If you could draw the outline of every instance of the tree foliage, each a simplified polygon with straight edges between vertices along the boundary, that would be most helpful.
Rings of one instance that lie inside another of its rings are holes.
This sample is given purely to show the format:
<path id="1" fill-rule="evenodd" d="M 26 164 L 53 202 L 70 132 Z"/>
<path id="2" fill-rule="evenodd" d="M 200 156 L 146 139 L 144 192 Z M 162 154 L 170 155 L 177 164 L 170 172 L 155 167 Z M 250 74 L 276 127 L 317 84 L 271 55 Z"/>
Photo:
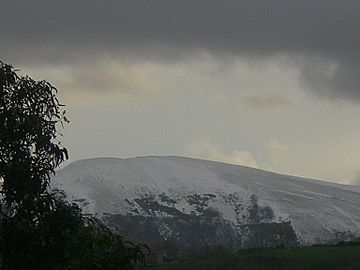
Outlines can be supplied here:
<path id="1" fill-rule="evenodd" d="M 143 259 L 142 246 L 136 246 L 129 242 L 124 242 L 120 235 L 114 233 L 95 219 L 90 217 L 84 216 L 78 206 L 67 202 L 63 193 L 59 191 L 51 191 L 50 186 L 50 178 L 59 164 L 68 158 L 67 150 L 61 146 L 59 139 L 62 135 L 56 131 L 59 126 L 68 123 L 65 110 L 61 110 L 62 106 L 56 97 L 57 91 L 52 85 L 45 81 L 36 81 L 27 76 L 23 77 L 17 75 L 12 66 L 0 62 L 0 178 L 2 182 L 1 193 L 0 256 L 2 256 L 2 269 L 132 269 L 136 262 Z"/>
<path id="2" fill-rule="evenodd" d="M 47 194 L 51 175 L 62 161 L 68 158 L 67 151 L 56 141 L 59 135 L 56 130 L 57 125 L 69 122 L 65 116 L 65 111 L 60 111 L 61 105 L 56 97 L 57 90 L 46 81 L 35 81 L 28 77 L 19 77 L 11 66 L 1 63 L 0 68 L 0 122 L 1 126 L 0 141 L 0 175 L 3 179 L 2 193 L 7 211 L 6 215 L 12 216 L 18 213 L 33 215 L 40 215 L 51 205 L 44 205 L 43 196 Z"/>

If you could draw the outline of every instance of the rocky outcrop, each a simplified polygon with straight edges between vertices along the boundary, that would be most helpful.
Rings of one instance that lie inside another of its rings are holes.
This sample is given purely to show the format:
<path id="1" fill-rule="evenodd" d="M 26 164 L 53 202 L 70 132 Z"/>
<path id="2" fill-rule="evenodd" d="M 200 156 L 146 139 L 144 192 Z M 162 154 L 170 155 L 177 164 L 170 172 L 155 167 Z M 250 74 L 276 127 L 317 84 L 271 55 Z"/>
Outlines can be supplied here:
<path id="1" fill-rule="evenodd" d="M 109 214 L 102 217 L 108 225 L 134 241 L 141 241 L 151 245 L 163 247 L 165 253 L 174 252 L 179 256 L 206 255 L 221 248 L 233 251 L 249 248 L 265 248 L 281 246 L 288 247 L 297 246 L 297 238 L 290 222 L 273 222 L 274 216 L 272 208 L 260 206 L 255 195 L 250 197 L 250 207 L 240 207 L 240 203 L 233 194 L 228 199 L 238 206 L 238 216 L 243 217 L 242 223 L 235 224 L 223 218 L 221 213 L 213 208 L 209 207 L 209 200 L 216 198 L 215 194 L 195 194 L 187 196 L 187 201 L 197 210 L 187 214 L 174 207 L 176 201 L 163 194 L 159 196 L 149 196 L 142 198 L 136 198 L 130 203 L 136 210 L 130 215 L 115 215 Z M 148 216 L 139 215 L 140 211 Z"/>

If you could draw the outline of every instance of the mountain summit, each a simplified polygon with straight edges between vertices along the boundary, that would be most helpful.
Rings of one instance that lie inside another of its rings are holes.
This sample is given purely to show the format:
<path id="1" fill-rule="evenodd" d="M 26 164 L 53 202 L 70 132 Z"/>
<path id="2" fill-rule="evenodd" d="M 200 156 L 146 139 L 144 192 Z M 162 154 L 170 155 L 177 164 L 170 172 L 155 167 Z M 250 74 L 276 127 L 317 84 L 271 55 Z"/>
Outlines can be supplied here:
<path id="1" fill-rule="evenodd" d="M 85 212 L 96 215 L 108 224 L 132 239 L 143 241 L 158 245 L 170 243 L 194 249 L 221 246 L 231 249 L 283 245 L 288 246 L 329 243 L 354 239 L 360 235 L 360 189 L 356 187 L 278 174 L 262 170 L 210 161 L 178 157 L 141 157 L 129 159 L 101 158 L 76 161 L 58 172 L 52 181 L 54 187 L 64 190 L 70 199 L 79 203 Z"/>

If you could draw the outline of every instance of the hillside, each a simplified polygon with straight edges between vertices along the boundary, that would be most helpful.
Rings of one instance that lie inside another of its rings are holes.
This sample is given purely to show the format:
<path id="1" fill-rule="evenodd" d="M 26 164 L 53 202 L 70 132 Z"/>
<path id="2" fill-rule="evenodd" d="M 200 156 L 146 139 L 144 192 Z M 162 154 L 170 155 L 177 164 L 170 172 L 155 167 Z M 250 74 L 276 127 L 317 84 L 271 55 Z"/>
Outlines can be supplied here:
<path id="1" fill-rule="evenodd" d="M 234 250 L 241 248 L 267 247 L 280 245 L 291 246 L 330 243 L 335 243 L 342 240 L 349 240 L 359 236 L 360 220 L 360 188 L 353 186 L 348 186 L 278 174 L 246 167 L 209 161 L 178 157 L 142 157 L 126 159 L 105 158 L 76 161 L 57 173 L 53 180 L 54 186 L 65 191 L 71 200 L 78 202 L 83 208 L 85 212 L 95 214 L 109 224 L 133 240 L 145 241 L 155 245 L 162 245 L 166 242 L 176 246 L 186 246 L 187 249 L 198 250 L 208 247 L 224 246 L 229 249 Z"/>

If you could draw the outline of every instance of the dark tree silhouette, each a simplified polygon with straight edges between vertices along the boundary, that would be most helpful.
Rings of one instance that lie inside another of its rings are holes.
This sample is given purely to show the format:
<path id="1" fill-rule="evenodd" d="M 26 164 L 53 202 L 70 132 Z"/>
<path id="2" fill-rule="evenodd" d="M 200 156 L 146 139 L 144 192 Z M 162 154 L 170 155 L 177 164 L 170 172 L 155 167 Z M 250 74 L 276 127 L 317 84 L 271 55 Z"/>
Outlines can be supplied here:
<path id="1" fill-rule="evenodd" d="M 45 205 L 41 198 L 47 194 L 51 175 L 61 162 L 68 158 L 67 151 L 56 141 L 59 135 L 56 130 L 56 125 L 69 122 L 65 116 L 65 111 L 61 112 L 59 103 L 56 97 L 57 90 L 45 81 L 37 82 L 28 77 L 19 77 L 11 66 L 0 63 L 0 122 L 1 126 L 0 141 L 0 174 L 3 179 L 2 193 L 5 204 L 7 216 L 13 216 L 19 213 L 23 215 L 33 215 L 33 222 L 51 205 Z"/>
<path id="2" fill-rule="evenodd" d="M 84 216 L 77 205 L 66 202 L 64 193 L 50 190 L 50 178 L 59 164 L 68 158 L 67 150 L 61 144 L 59 140 L 61 134 L 57 132 L 57 128 L 69 122 L 61 105 L 56 97 L 57 91 L 52 85 L 45 81 L 35 81 L 27 76 L 23 77 L 17 75 L 12 66 L 0 62 L 0 177 L 2 181 L 0 207 L 1 212 L 0 243 L 1 269 L 132 269 L 136 262 L 143 259 L 142 247 L 133 245 L 129 242 L 124 243 L 120 235 L 114 233 L 93 218 Z"/>

